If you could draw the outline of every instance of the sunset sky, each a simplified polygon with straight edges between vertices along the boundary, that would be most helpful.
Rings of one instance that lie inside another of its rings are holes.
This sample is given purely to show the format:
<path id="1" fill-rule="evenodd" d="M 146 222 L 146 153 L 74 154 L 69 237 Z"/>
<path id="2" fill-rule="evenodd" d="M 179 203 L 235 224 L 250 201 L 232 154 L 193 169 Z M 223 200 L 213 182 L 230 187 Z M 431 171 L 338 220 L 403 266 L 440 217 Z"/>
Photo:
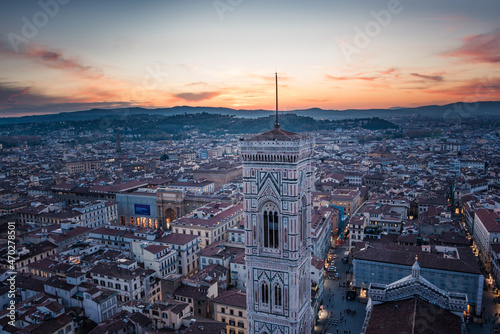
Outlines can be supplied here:
<path id="1" fill-rule="evenodd" d="M 57 0 L 25 1 L 3 0 L 0 15 L 0 117 L 103 108 L 138 106 L 150 108 L 183 105 L 221 107 L 240 109 L 274 109 L 274 72 L 278 71 L 280 91 L 280 110 L 287 110 L 317 107 L 325 109 L 350 109 L 383 108 L 464 102 L 500 100 L 500 1 L 418 0 L 363 1 L 315 0 L 219 0 L 109 1 Z"/>

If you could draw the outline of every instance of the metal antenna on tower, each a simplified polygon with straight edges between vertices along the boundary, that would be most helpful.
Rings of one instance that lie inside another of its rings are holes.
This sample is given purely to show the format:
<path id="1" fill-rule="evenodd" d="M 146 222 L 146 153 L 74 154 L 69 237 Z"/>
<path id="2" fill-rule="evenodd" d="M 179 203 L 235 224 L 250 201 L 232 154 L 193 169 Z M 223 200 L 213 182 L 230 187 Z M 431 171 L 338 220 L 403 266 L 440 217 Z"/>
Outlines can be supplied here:
<path id="1" fill-rule="evenodd" d="M 276 95 L 276 117 L 275 128 L 279 128 L 278 113 L 278 85 L 277 76 L 277 72 L 275 72 L 275 77 Z"/>

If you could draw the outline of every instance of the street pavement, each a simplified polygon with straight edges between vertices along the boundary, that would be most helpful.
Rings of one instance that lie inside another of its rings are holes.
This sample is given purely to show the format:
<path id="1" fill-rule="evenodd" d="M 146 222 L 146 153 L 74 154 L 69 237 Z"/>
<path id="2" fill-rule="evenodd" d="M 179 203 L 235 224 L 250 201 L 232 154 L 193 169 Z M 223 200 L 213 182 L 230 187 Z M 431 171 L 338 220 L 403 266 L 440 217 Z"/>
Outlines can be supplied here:
<path id="1" fill-rule="evenodd" d="M 352 269 L 351 265 L 343 263 L 344 254 L 346 247 L 338 247 L 333 251 L 337 256 L 334 264 L 337 268 L 340 278 L 339 280 L 330 279 L 326 278 L 324 286 L 323 311 L 318 312 L 319 319 L 314 328 L 314 333 L 323 333 L 342 334 L 346 333 L 357 334 L 361 332 L 362 327 L 365 316 L 366 300 L 365 303 L 355 300 L 350 301 L 345 299 L 346 293 L 346 286 L 339 286 L 339 284 L 345 283 L 348 275 L 346 272 Z"/>
<path id="2" fill-rule="evenodd" d="M 485 284 L 489 290 L 484 291 L 483 298 L 483 304 L 484 310 L 482 320 L 482 324 L 472 322 L 471 320 L 466 326 L 467 328 L 467 333 L 475 334 L 492 333 L 500 333 L 500 304 L 495 302 L 495 298 L 499 298 L 498 292 L 496 293 L 493 292 L 493 288 L 485 280 Z"/>

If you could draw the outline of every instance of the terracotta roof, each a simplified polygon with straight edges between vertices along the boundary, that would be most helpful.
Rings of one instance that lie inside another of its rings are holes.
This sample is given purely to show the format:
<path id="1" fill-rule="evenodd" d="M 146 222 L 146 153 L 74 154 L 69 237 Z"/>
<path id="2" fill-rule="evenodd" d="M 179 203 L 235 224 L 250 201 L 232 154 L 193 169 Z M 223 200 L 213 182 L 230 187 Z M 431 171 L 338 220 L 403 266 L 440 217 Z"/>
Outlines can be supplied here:
<path id="1" fill-rule="evenodd" d="M 150 245 L 150 246 L 143 248 L 146 250 L 152 253 L 152 254 L 156 254 L 162 252 L 164 250 L 169 248 L 168 246 L 160 245 Z"/>
<path id="2" fill-rule="evenodd" d="M 413 333 L 420 332 L 422 324 L 425 324 L 425 330 L 421 333 L 446 334 L 454 334 L 462 332 L 461 323 L 461 318 L 453 313 L 434 304 L 429 303 L 421 298 L 413 298 L 409 299 L 374 305 L 371 314 L 365 333 L 370 334 L 403 333 Z M 428 316 L 430 315 L 439 315 L 437 316 Z"/>
<path id="3" fill-rule="evenodd" d="M 63 314 L 57 317 L 49 319 L 39 324 L 30 325 L 19 330 L 17 333 L 22 334 L 26 333 L 35 334 L 42 334 L 53 333 L 57 332 L 73 321 L 72 317 L 66 314 Z"/>
<path id="4" fill-rule="evenodd" d="M 496 212 L 486 209 L 478 209 L 474 211 L 476 212 L 475 213 L 478 218 L 489 232 L 500 232 L 500 223 L 499 216 Z"/>
<path id="5" fill-rule="evenodd" d="M 325 261 L 321 259 L 314 255 L 312 255 L 311 261 L 311 265 L 316 268 L 316 269 L 321 270 L 323 269 L 325 265 Z"/>
<path id="6" fill-rule="evenodd" d="M 415 246 L 409 246 L 391 245 L 390 248 L 369 247 L 359 251 L 355 251 L 354 255 L 354 259 L 403 265 L 410 267 L 414 264 L 415 255 L 418 255 L 419 263 L 422 268 L 427 268 L 439 270 L 461 272 L 469 273 L 479 275 L 481 272 L 472 251 L 469 247 L 457 247 L 459 258 L 445 258 L 437 254 L 422 251 L 421 247 Z"/>
<path id="7" fill-rule="evenodd" d="M 109 228 L 105 226 L 102 226 L 91 231 L 90 233 L 101 234 L 103 235 L 118 236 L 125 232 L 125 230 L 117 229 L 113 228 Z"/>
<path id="8" fill-rule="evenodd" d="M 194 225 L 202 227 L 212 227 L 216 225 L 220 222 L 227 218 L 236 214 L 243 211 L 243 205 L 237 204 L 217 214 L 212 217 L 206 218 L 184 217 L 177 220 L 170 224 L 177 227 L 185 226 Z M 198 211 L 203 211 L 201 207 Z"/>
<path id="9" fill-rule="evenodd" d="M 122 279 L 126 281 L 135 279 L 142 275 L 146 275 L 147 271 L 139 267 L 135 269 L 131 270 L 123 268 L 118 267 L 118 265 L 113 263 L 100 263 L 90 270 L 90 274 L 98 274 Z"/>
<path id="10" fill-rule="evenodd" d="M 181 296 L 195 299 L 196 300 L 207 300 L 208 298 L 206 289 L 199 287 L 183 284 L 182 284 L 174 291 L 174 295 L 179 296 Z"/>
<path id="11" fill-rule="evenodd" d="M 48 279 L 45 283 L 45 285 L 53 287 L 61 290 L 70 291 L 76 287 L 75 285 L 70 284 L 66 282 L 66 279 L 61 278 L 57 276 L 52 276 L 52 277 Z"/>
<path id="12" fill-rule="evenodd" d="M 214 299 L 213 298 L 213 303 L 222 304 L 229 306 L 240 307 L 238 308 L 246 309 L 246 293 L 242 293 L 240 290 L 232 289 L 234 290 L 230 290 L 222 292 L 219 296 Z"/>
<path id="13" fill-rule="evenodd" d="M 245 250 L 243 247 L 238 247 L 226 246 L 223 241 L 216 241 L 208 245 L 203 249 L 198 252 L 198 257 L 203 257 L 201 256 L 207 257 L 225 259 L 230 258 L 234 258 L 240 254 L 244 254 Z"/>
<path id="14" fill-rule="evenodd" d="M 156 240 L 156 241 L 163 242 L 169 244 L 184 245 L 199 237 L 196 235 L 185 234 L 177 233 L 171 233 L 169 234 L 164 235 Z"/>
<path id="15" fill-rule="evenodd" d="M 275 127 L 271 130 L 254 136 L 248 139 L 247 141 L 272 141 L 276 140 L 281 141 L 294 141 L 299 140 L 303 137 L 298 134 L 281 129 L 278 125 L 278 127 Z"/>
<path id="16" fill-rule="evenodd" d="M 136 312 L 134 312 L 128 319 L 135 324 L 139 324 L 142 327 L 146 327 L 153 321 L 146 316 L 140 313 Z"/>
<path id="17" fill-rule="evenodd" d="M 192 325 L 185 330 L 184 334 L 214 334 L 225 333 L 226 325 L 228 324 L 221 322 L 204 318 L 190 317 L 196 320 Z"/>
<path id="18" fill-rule="evenodd" d="M 41 277 L 24 274 L 19 273 L 16 279 L 16 287 L 19 289 L 23 290 L 27 290 L 39 292 L 43 292 L 44 290 L 44 281 Z"/>

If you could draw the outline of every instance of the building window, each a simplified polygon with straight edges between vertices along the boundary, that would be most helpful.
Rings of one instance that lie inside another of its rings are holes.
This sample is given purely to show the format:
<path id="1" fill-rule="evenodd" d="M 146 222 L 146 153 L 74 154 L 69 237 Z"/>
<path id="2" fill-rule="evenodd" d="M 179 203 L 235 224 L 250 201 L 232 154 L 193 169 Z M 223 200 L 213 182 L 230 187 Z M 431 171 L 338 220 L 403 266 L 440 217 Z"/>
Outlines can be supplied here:
<path id="1" fill-rule="evenodd" d="M 278 284 L 276 284 L 274 290 L 274 298 L 275 306 L 277 306 L 281 307 L 282 305 L 282 290 L 280 285 Z"/>
<path id="2" fill-rule="evenodd" d="M 301 219 L 300 217 L 299 235 L 301 239 L 301 243 L 306 244 L 307 226 L 307 205 L 306 198 L 302 196 L 301 206 L 302 208 L 300 214 Z M 303 225 L 305 224 L 306 226 Z"/>
<path id="3" fill-rule="evenodd" d="M 279 248 L 279 224 L 278 211 L 275 205 L 271 203 L 269 203 L 264 206 L 263 219 L 264 226 L 263 230 L 264 236 L 264 247 L 271 248 Z"/>
<path id="4" fill-rule="evenodd" d="M 269 302 L 269 289 L 267 283 L 263 282 L 261 285 L 261 299 L 262 303 L 268 304 Z"/>

